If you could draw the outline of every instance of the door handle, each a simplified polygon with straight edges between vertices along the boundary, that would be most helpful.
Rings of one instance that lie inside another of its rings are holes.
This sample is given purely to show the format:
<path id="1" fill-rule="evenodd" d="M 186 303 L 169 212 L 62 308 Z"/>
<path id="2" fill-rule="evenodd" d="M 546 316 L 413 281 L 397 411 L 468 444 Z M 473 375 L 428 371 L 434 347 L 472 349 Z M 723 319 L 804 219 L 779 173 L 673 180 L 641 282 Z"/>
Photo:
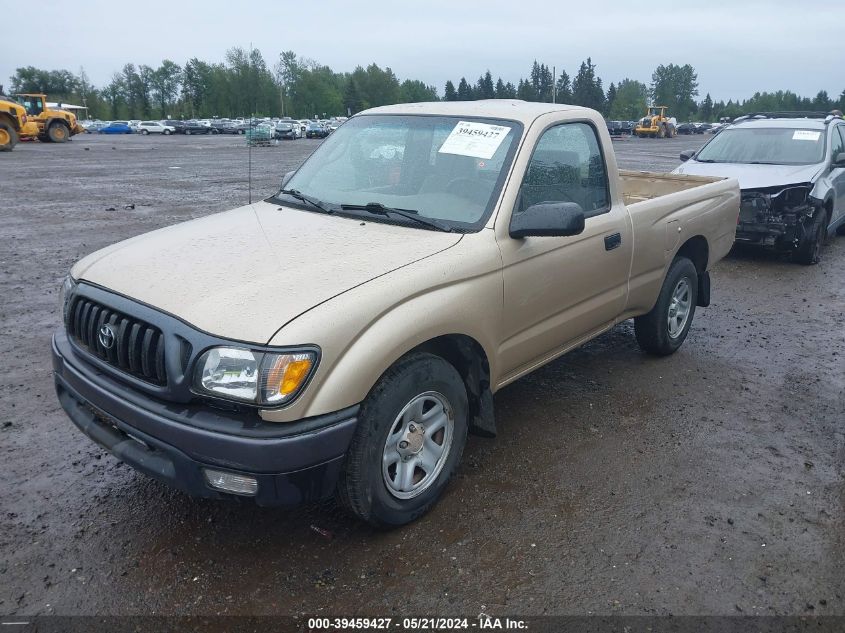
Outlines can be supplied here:
<path id="1" fill-rule="evenodd" d="M 604 238 L 605 250 L 610 251 L 615 249 L 622 245 L 622 238 L 620 233 L 615 233 Z"/>

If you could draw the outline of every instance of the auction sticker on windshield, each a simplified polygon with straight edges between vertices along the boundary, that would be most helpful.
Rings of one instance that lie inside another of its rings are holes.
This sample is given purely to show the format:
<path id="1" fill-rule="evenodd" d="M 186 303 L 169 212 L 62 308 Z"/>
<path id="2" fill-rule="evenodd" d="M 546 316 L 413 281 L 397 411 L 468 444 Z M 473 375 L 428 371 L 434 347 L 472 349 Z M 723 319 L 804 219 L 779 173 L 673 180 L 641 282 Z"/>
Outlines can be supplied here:
<path id="1" fill-rule="evenodd" d="M 508 127 L 483 123 L 459 121 L 440 148 L 439 153 L 455 154 L 488 160 L 492 158 L 510 130 Z"/>
<path id="2" fill-rule="evenodd" d="M 795 130 L 791 139 L 796 140 L 800 140 L 811 141 L 815 142 L 819 140 L 821 133 L 817 131 L 803 130 Z"/>

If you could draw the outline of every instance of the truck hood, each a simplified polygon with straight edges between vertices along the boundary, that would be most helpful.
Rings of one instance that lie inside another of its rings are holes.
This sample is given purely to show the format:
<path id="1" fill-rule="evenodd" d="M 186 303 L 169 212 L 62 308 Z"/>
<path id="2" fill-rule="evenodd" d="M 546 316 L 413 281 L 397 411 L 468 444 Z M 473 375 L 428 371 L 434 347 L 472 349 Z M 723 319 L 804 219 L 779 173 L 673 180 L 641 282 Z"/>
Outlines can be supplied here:
<path id="1" fill-rule="evenodd" d="M 461 234 L 439 232 L 327 215 L 262 202 L 144 234 L 88 255 L 75 265 L 71 274 L 79 281 L 88 281 L 171 314 L 204 331 L 225 338 L 261 344 L 268 342 L 279 328 L 311 308 L 372 279 L 454 246 L 461 238 Z"/>
<path id="2" fill-rule="evenodd" d="M 820 172 L 822 168 L 819 164 L 807 165 L 756 165 L 729 163 L 701 163 L 691 159 L 675 169 L 672 173 L 688 175 L 715 176 L 736 178 L 739 182 L 740 189 L 745 190 L 812 182 Z"/>

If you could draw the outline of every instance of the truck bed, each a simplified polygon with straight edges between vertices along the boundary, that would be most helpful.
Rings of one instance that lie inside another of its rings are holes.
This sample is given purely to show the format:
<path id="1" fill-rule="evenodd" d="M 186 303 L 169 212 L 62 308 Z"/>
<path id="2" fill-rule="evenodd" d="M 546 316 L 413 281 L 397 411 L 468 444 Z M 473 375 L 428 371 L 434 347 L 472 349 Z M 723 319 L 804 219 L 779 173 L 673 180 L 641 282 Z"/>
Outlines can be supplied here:
<path id="1" fill-rule="evenodd" d="M 620 170 L 619 175 L 621 183 L 623 199 L 626 205 L 630 205 L 707 184 L 723 180 L 723 178 L 717 177 L 692 176 L 675 174 Z"/>

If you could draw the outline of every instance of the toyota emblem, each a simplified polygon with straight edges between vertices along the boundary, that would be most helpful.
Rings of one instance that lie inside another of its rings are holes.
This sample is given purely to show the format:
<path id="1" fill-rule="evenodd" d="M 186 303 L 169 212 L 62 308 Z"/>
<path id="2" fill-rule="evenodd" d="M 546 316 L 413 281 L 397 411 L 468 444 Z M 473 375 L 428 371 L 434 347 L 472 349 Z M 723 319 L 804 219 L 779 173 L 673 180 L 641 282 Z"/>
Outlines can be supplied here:
<path id="1" fill-rule="evenodd" d="M 102 347 L 107 350 L 113 347 L 115 340 L 115 334 L 110 325 L 106 324 L 99 329 L 98 340 Z"/>

